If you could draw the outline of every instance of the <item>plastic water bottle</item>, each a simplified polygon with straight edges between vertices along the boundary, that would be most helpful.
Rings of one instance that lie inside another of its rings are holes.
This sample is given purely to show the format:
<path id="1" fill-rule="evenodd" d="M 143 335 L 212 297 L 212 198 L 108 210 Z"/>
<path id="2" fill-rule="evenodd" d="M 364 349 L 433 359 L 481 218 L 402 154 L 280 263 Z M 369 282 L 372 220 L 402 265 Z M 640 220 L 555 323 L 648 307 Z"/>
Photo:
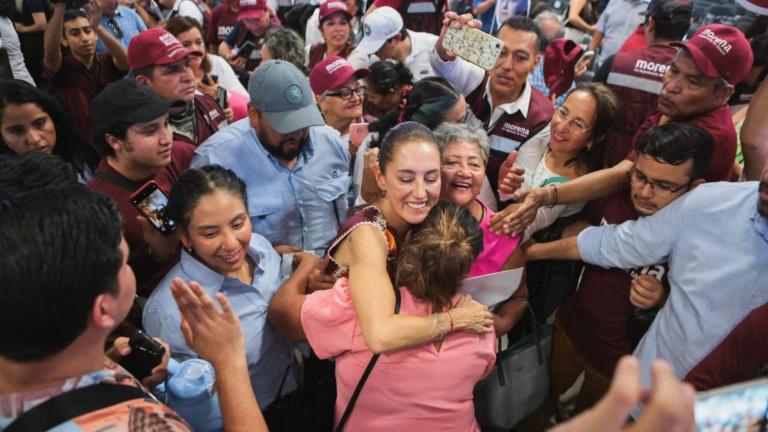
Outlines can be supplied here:
<path id="1" fill-rule="evenodd" d="M 215 391 L 215 374 L 212 366 L 207 361 L 200 359 L 190 359 L 180 363 L 171 359 L 168 366 L 169 375 L 165 383 L 158 386 L 158 391 L 166 394 L 166 403 L 172 408 L 196 431 L 223 431 L 223 425 L 218 396 Z"/>

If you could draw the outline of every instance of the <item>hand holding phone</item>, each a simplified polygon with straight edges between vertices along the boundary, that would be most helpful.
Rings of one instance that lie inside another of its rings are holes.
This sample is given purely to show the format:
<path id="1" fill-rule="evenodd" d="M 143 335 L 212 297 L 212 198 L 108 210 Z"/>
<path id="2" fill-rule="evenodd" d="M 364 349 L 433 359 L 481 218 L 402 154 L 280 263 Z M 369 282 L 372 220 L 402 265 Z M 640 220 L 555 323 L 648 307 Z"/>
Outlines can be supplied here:
<path id="1" fill-rule="evenodd" d="M 451 26 L 446 30 L 442 44 L 445 49 L 450 50 L 453 54 L 486 70 L 490 70 L 494 67 L 504 45 L 502 41 L 477 29 L 466 26 L 459 29 Z"/>
<path id="2" fill-rule="evenodd" d="M 150 225 L 166 236 L 170 235 L 176 228 L 174 221 L 167 217 L 166 210 L 168 199 L 155 181 L 149 181 L 130 196 L 131 202 L 150 223 Z"/>
<path id="3" fill-rule="evenodd" d="M 131 336 L 129 340 L 130 352 L 127 356 L 123 357 L 120 364 L 137 379 L 142 380 L 151 375 L 153 369 L 162 362 L 165 353 L 165 349 L 161 343 L 153 339 L 142 331 L 137 329 Z"/>
<path id="4" fill-rule="evenodd" d="M 350 154 L 354 157 L 357 151 L 357 150 L 367 137 L 369 134 L 369 125 L 366 123 L 351 123 L 349 131 L 349 146 Z"/>

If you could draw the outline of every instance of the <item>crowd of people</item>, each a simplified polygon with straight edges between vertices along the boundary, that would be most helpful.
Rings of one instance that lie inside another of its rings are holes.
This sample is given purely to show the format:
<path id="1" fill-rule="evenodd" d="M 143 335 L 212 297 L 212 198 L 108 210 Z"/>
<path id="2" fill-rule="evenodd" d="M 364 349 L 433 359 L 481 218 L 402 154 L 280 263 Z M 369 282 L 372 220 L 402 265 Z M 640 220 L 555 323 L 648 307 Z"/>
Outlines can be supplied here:
<path id="1" fill-rule="evenodd" d="M 500 366 L 503 351 L 546 322 L 552 325 L 545 384 L 533 389 L 544 402 L 530 409 L 508 403 L 507 410 L 528 409 L 514 431 L 689 430 L 694 426 L 694 393 L 765 376 L 768 359 L 768 89 L 765 83 L 768 31 L 757 24 L 748 30 L 717 23 L 694 26 L 690 0 L 571 0 L 565 9 L 547 2 L 404 0 L 289 2 L 278 0 L 98 0 L 55 2 L 20 0 L 15 10 L 0 11 L 0 36 L 9 65 L 0 79 L 0 250 L 0 431 L 35 430 L 456 430 L 498 430 L 478 417 L 476 386 Z M 169 381 L 182 362 L 202 358 L 215 371 L 215 409 L 188 416 Z M 482 68 L 447 49 L 446 33 L 456 29 L 491 33 L 501 48 L 493 67 Z M 497 281 L 482 288 L 507 293 L 489 304 L 464 292 L 467 279 Z M 159 353 L 145 369 L 135 367 L 142 336 Z"/>

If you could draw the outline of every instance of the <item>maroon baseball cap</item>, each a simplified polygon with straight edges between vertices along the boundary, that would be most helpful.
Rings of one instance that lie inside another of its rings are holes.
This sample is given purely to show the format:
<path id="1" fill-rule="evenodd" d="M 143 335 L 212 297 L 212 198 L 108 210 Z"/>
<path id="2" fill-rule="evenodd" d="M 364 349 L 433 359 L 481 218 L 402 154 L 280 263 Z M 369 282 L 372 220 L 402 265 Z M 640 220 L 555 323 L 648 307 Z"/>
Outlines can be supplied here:
<path id="1" fill-rule="evenodd" d="M 583 53 L 583 48 L 570 39 L 557 39 L 547 45 L 544 55 L 544 64 L 543 68 L 545 83 L 551 92 L 559 96 L 565 93 L 571 86 L 573 82 L 575 74 L 575 65 L 581 57 Z"/>
<path id="2" fill-rule="evenodd" d="M 330 0 L 324 2 L 320 4 L 319 9 L 319 23 L 322 24 L 324 20 L 334 14 L 341 14 L 345 16 L 348 20 L 352 20 L 352 16 L 349 12 L 345 2 L 338 0 Z"/>
<path id="3" fill-rule="evenodd" d="M 157 65 L 165 65 L 175 63 L 189 56 L 200 56 L 200 53 L 184 48 L 178 39 L 166 30 L 159 28 L 151 28 L 137 35 L 131 39 L 127 52 L 129 67 L 132 70 L 140 69 L 148 66 Z"/>
<path id="4" fill-rule="evenodd" d="M 310 85 L 315 95 L 320 95 L 329 90 L 337 89 L 352 78 L 359 79 L 365 78 L 369 75 L 370 71 L 364 68 L 356 69 L 344 58 L 336 56 L 329 56 L 314 66 L 309 76 Z"/>
<path id="5" fill-rule="evenodd" d="M 266 0 L 239 0 L 239 10 L 237 18 L 238 21 L 248 18 L 258 19 L 262 18 L 265 14 L 269 12 Z"/>
<path id="6" fill-rule="evenodd" d="M 688 51 L 699 72 L 704 76 L 714 78 L 720 77 L 733 85 L 739 83 L 751 69 L 753 61 L 753 54 L 749 42 L 740 30 L 734 27 L 720 24 L 710 24 L 699 28 L 685 43 L 677 42 L 670 44 Z"/>

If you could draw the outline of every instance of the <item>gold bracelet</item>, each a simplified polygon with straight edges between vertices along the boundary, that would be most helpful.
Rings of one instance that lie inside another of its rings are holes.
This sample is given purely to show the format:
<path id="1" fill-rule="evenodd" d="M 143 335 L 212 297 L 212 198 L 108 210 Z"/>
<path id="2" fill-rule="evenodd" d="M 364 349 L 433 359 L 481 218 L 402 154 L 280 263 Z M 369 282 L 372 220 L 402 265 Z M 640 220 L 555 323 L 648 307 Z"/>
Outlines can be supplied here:
<path id="1" fill-rule="evenodd" d="M 548 208 L 553 208 L 557 203 L 557 189 L 555 184 L 550 184 L 548 187 L 547 201 L 546 206 Z"/>

